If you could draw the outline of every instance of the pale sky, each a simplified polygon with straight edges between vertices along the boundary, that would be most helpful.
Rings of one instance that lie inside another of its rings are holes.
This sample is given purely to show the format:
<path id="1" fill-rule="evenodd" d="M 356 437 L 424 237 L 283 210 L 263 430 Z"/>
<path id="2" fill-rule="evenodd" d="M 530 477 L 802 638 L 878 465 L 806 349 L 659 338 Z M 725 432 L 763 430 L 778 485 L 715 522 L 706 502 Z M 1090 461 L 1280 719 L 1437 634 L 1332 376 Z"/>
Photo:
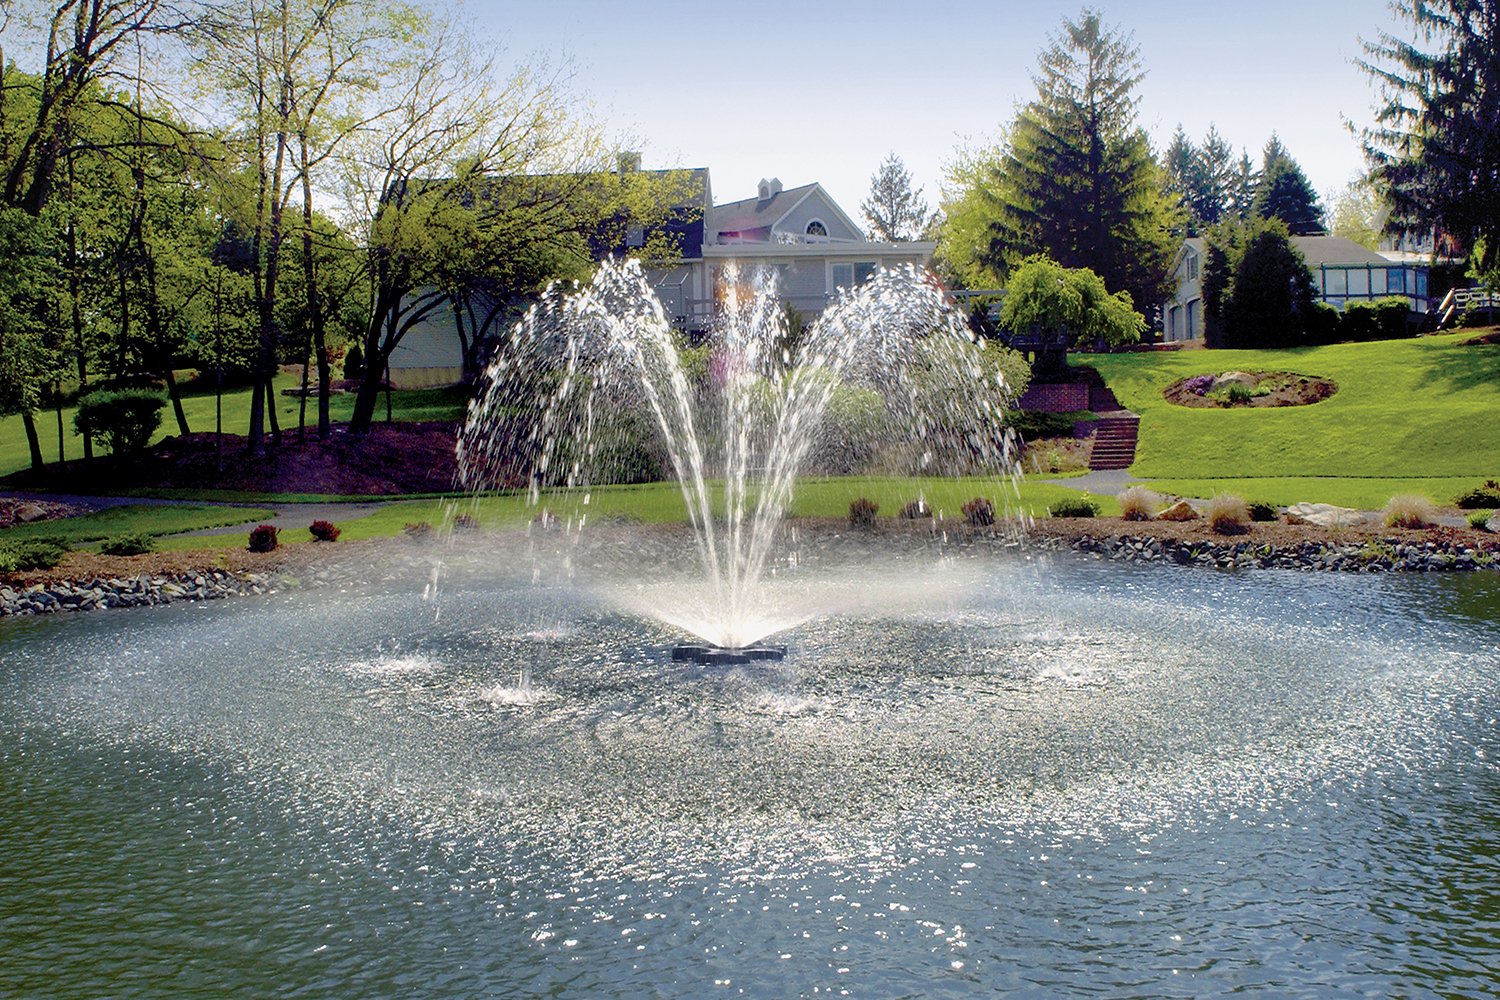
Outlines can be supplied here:
<path id="1" fill-rule="evenodd" d="M 779 177 L 787 187 L 818 181 L 856 221 L 873 172 L 889 152 L 900 155 L 929 204 L 936 206 L 943 168 L 960 146 L 992 137 L 1036 91 L 1031 79 L 1038 55 L 1066 17 L 1077 19 L 1081 6 L 1056 0 L 924 3 L 881 0 L 770 0 L 756 4 L 669 0 L 471 0 L 466 12 L 480 37 L 503 47 L 501 66 L 537 53 L 573 61 L 575 86 L 592 97 L 611 125 L 643 137 L 643 167 L 709 167 L 716 203 L 752 196 L 761 177 Z M 1147 76 L 1139 87 L 1141 122 L 1161 150 L 1179 122 L 1197 143 L 1212 122 L 1236 151 L 1247 149 L 1258 166 L 1264 144 L 1274 130 L 1320 194 L 1341 188 L 1363 168 L 1362 155 L 1344 120 L 1368 124 L 1376 91 L 1352 60 L 1361 54 L 1360 41 L 1397 26 L 1382 0 L 1268 0 L 1254 4 L 1177 0 L 1115 0 L 1097 6 L 1106 22 L 1134 35 Z"/>

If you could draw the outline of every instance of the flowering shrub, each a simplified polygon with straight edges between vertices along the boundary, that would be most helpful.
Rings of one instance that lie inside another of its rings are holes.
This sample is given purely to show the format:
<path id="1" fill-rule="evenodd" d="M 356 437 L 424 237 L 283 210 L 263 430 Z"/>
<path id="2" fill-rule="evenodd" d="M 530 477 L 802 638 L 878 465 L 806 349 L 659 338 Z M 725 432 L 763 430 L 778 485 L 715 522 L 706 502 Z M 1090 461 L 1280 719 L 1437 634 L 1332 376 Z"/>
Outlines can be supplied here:
<path id="1" fill-rule="evenodd" d="M 315 520 L 308 528 L 316 541 L 322 541 L 331 542 L 336 541 L 342 530 L 327 520 Z"/>
<path id="2" fill-rule="evenodd" d="M 993 524 L 995 519 L 995 509 L 992 503 L 987 498 L 976 497 L 963 505 L 962 512 L 968 524 L 975 526 L 988 526 Z"/>
<path id="3" fill-rule="evenodd" d="M 268 524 L 260 524 L 249 533 L 248 549 L 252 552 L 270 552 L 277 548 L 278 543 L 277 536 L 280 529 Z"/>
<path id="4" fill-rule="evenodd" d="M 850 525 L 858 527 L 869 527 L 874 525 L 878 508 L 878 504 L 866 498 L 861 497 L 851 502 L 849 506 L 848 516 Z"/>
<path id="5" fill-rule="evenodd" d="M 1183 385 L 1186 390 L 1200 396 L 1204 395 L 1216 383 L 1216 376 L 1209 374 L 1204 374 L 1187 379 Z"/>

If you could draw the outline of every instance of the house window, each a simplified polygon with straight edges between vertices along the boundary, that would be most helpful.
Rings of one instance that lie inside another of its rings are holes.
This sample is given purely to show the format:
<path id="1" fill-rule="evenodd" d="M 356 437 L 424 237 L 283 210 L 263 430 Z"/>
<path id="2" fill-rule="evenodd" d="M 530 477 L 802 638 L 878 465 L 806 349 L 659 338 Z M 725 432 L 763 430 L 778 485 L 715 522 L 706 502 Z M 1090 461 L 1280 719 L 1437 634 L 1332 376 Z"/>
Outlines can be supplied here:
<path id="1" fill-rule="evenodd" d="M 1187 272 L 1188 280 L 1197 280 L 1199 276 L 1199 262 L 1196 254 L 1189 254 L 1187 261 Z"/>
<path id="2" fill-rule="evenodd" d="M 821 221 L 814 219 L 807 224 L 805 232 L 807 236 L 826 237 L 828 235 L 826 227 Z"/>
<path id="3" fill-rule="evenodd" d="M 1325 277 L 1325 295 L 1331 302 L 1334 297 L 1341 298 L 1347 294 L 1346 272 L 1342 269 L 1331 269 L 1326 270 Z"/>
<path id="4" fill-rule="evenodd" d="M 1404 294 L 1406 290 L 1404 281 L 1405 273 L 1404 269 L 1398 268 L 1387 268 L 1386 273 L 1386 294 Z"/>
<path id="5" fill-rule="evenodd" d="M 876 266 L 875 262 L 856 262 L 851 264 L 839 263 L 833 264 L 831 268 L 832 284 L 834 288 L 852 288 L 866 283 L 875 274 Z"/>

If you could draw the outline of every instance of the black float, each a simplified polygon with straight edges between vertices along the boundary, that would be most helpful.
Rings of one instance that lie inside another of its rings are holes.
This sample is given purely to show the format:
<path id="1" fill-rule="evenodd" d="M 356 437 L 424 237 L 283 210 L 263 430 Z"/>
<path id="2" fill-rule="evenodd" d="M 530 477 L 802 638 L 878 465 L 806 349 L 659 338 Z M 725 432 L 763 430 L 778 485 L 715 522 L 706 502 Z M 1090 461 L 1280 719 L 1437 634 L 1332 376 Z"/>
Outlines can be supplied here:
<path id="1" fill-rule="evenodd" d="M 742 664 L 757 660 L 781 661 L 785 654 L 785 646 L 754 645 L 736 648 L 697 644 L 685 644 L 674 647 L 672 657 L 674 661 L 691 661 L 701 664 Z"/>

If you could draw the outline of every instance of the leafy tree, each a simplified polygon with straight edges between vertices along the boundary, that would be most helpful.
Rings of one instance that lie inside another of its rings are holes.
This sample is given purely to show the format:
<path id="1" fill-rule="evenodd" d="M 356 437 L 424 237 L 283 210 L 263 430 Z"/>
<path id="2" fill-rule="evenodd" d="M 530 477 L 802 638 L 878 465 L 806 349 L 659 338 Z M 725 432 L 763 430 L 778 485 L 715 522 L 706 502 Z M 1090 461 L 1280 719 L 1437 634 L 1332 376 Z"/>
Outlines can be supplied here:
<path id="1" fill-rule="evenodd" d="M 33 468 L 40 469 L 44 464 L 33 412 L 41 405 L 41 389 L 61 373 L 56 350 L 47 342 L 47 322 L 52 315 L 55 290 L 48 232 L 22 209 L 0 207 L 0 259 L 6 263 L 0 270 L 0 415 L 21 413 L 29 444 Z"/>
<path id="2" fill-rule="evenodd" d="M 1500 104 L 1500 7 L 1491 0 L 1395 0 L 1391 8 L 1416 30 L 1413 42 L 1381 31 L 1375 40 L 1363 42 L 1367 59 L 1358 63 L 1378 86 L 1380 94 L 1373 127 L 1363 132 L 1363 143 L 1375 183 L 1393 209 L 1387 227 L 1392 232 L 1425 232 L 1438 227 L 1459 240 L 1466 250 L 1477 251 L 1475 263 L 1480 273 L 1500 268 Z"/>
<path id="3" fill-rule="evenodd" d="M 1351 181 L 1341 190 L 1328 199 L 1329 232 L 1333 235 L 1341 236 L 1372 250 L 1377 249 L 1379 238 L 1381 205 L 1378 193 L 1373 184 L 1365 177 Z"/>
<path id="4" fill-rule="evenodd" d="M 1252 213 L 1263 219 L 1281 219 L 1293 235 L 1314 235 L 1323 233 L 1322 210 L 1316 195 L 1300 167 L 1289 155 L 1274 133 L 1264 150 L 1262 167 L 1252 206 Z"/>
<path id="5" fill-rule="evenodd" d="M 911 176 L 898 156 L 892 151 L 872 176 L 869 196 L 861 203 L 860 210 L 870 226 L 869 237 L 873 240 L 896 242 L 917 239 L 927 225 L 929 217 L 927 203 L 911 187 Z"/>
<path id="6" fill-rule="evenodd" d="M 1244 222 L 1226 221 L 1206 234 L 1208 249 L 1204 269 L 1205 341 L 1212 348 L 1269 348 L 1294 346 L 1303 342 L 1313 315 L 1315 294 L 1311 272 L 1300 252 L 1292 245 L 1286 224 L 1279 220 L 1253 218 Z"/>
<path id="7" fill-rule="evenodd" d="M 1033 255 L 1022 262 L 1012 271 L 999 318 L 1000 327 L 1017 332 L 1036 330 L 1049 334 L 1065 334 L 1074 346 L 1101 344 L 1111 346 L 1138 341 L 1146 326 L 1143 317 L 1135 311 L 1128 292 L 1109 293 L 1102 279 L 1087 268 L 1067 269 L 1045 255 Z"/>
<path id="8" fill-rule="evenodd" d="M 1003 138 L 970 148 L 960 148 L 953 159 L 945 164 L 939 211 L 935 214 L 941 217 L 935 255 L 935 268 L 950 285 L 972 288 L 996 288 L 1004 284 L 1004 271 L 997 272 L 990 267 L 994 260 L 990 255 L 991 227 L 996 210 L 988 185 L 998 166 L 1005 142 Z"/>
<path id="9" fill-rule="evenodd" d="M 1097 12 L 1085 10 L 1077 22 L 1064 20 L 1062 31 L 1039 57 L 1038 97 L 1020 110 L 998 160 L 984 178 L 984 197 L 990 208 L 989 242 L 979 259 L 991 271 L 1000 276 L 1034 253 L 1046 253 L 1066 267 L 1092 269 L 1112 288 L 1126 290 L 1134 301 L 1150 307 L 1164 298 L 1170 262 L 1183 221 L 1143 131 L 1135 122 L 1140 99 L 1133 92 L 1143 75 L 1133 39 L 1103 25 Z"/>

